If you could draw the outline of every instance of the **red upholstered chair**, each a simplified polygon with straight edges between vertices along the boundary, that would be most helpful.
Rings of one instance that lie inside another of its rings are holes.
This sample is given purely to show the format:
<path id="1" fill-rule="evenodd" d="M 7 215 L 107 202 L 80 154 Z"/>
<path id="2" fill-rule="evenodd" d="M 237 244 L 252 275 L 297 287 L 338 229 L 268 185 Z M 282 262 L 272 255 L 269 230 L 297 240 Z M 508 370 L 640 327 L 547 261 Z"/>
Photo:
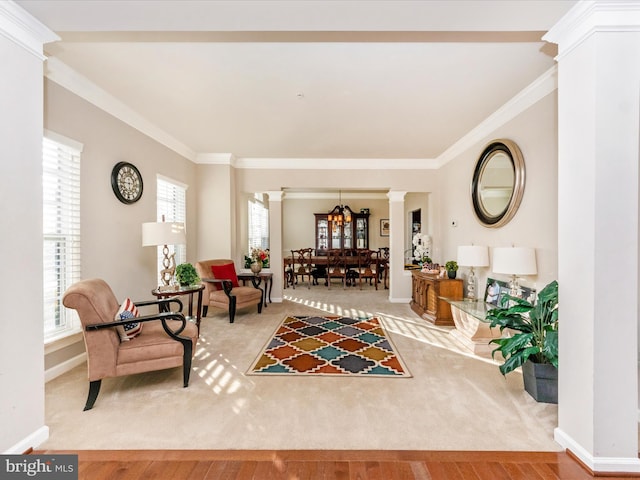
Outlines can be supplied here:
<path id="1" fill-rule="evenodd" d="M 197 325 L 186 320 L 182 313 L 168 311 L 115 322 L 116 314 L 120 314 L 120 305 L 109 285 L 102 279 L 92 279 L 78 282 L 68 288 L 63 297 L 63 306 L 77 310 L 82 325 L 86 351 L 89 382 L 89 392 L 84 411 L 92 408 L 97 398 L 103 378 L 121 376 L 183 366 L 183 386 L 188 387 L 192 358 L 198 337 Z M 137 307 L 151 305 L 167 307 L 174 301 L 182 309 L 181 301 L 174 299 L 165 299 L 140 302 L 122 302 Z M 124 328 L 119 334 L 118 328 L 135 323 L 141 325 L 137 334 L 131 338 L 126 337 Z"/>
<path id="2" fill-rule="evenodd" d="M 197 262 L 195 265 L 197 272 L 205 286 L 202 316 L 206 317 L 209 305 L 224 309 L 229 311 L 230 324 L 234 322 L 235 314 L 237 309 L 255 305 L 258 307 L 258 313 L 262 312 L 263 298 L 263 291 L 259 287 L 256 279 L 252 279 L 252 286 L 240 286 L 233 261 L 229 259 L 217 259 Z"/>

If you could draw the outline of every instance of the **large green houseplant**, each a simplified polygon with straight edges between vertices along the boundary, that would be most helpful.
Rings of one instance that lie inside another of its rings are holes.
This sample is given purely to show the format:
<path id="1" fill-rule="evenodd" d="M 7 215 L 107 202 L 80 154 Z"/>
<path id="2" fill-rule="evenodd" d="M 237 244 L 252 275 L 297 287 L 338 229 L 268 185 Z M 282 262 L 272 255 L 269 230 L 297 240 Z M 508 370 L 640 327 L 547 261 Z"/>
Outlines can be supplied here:
<path id="1" fill-rule="evenodd" d="M 499 307 L 488 311 L 486 318 L 491 327 L 499 327 L 501 332 L 508 328 L 511 335 L 491 340 L 498 347 L 491 353 L 494 357 L 497 352 L 501 352 L 504 362 L 499 368 L 503 376 L 522 365 L 526 389 L 536 400 L 557 403 L 558 334 L 558 282 L 553 280 L 539 292 L 535 303 L 508 295 L 504 296 Z M 531 385 L 532 376 L 546 380 L 539 384 Z"/>

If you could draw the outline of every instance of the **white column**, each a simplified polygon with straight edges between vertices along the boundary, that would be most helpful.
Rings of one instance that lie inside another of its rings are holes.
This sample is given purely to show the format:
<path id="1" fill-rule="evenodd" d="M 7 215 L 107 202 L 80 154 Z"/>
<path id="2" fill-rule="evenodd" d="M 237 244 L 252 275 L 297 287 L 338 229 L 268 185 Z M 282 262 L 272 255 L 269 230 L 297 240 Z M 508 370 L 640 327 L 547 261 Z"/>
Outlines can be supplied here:
<path id="1" fill-rule="evenodd" d="M 19 454 L 32 447 L 36 448 L 48 438 L 48 429 L 45 424 L 44 376 L 42 228 L 42 147 L 43 125 L 43 44 L 59 39 L 56 35 L 41 24 L 13 2 L 0 2 L 0 57 L 2 61 L 2 72 L 0 80 L 0 211 L 4 227 L 0 242 L 3 270 L 11 273 L 11 281 L 5 281 L 0 298 L 2 305 L 16 305 L 12 315 L 6 315 L 0 324 L 0 423 L 2 430 L 0 437 L 0 453 Z"/>
<path id="2" fill-rule="evenodd" d="M 405 276 L 404 265 L 405 233 L 407 231 L 405 223 L 405 207 L 404 198 L 407 192 L 403 191 L 389 191 L 387 195 L 389 199 L 389 211 L 390 231 L 389 246 L 390 250 L 389 267 L 389 300 L 392 302 L 408 302 L 410 299 L 410 286 L 411 278 Z"/>
<path id="3" fill-rule="evenodd" d="M 638 456 L 638 392 L 637 388 L 638 328 L 638 183 L 640 96 L 640 2 L 589 1 L 577 4 L 544 38 L 558 44 L 558 122 L 559 166 L 558 235 L 560 304 L 559 337 L 559 424 L 555 432 L 555 440 L 574 453 L 594 472 L 640 472 Z"/>
<path id="4" fill-rule="evenodd" d="M 282 302 L 283 290 L 283 274 L 282 241 L 282 200 L 284 191 L 266 191 L 269 198 L 269 230 L 270 240 L 269 244 L 270 248 L 270 269 L 273 273 L 273 278 L 272 301 L 277 303 Z"/>

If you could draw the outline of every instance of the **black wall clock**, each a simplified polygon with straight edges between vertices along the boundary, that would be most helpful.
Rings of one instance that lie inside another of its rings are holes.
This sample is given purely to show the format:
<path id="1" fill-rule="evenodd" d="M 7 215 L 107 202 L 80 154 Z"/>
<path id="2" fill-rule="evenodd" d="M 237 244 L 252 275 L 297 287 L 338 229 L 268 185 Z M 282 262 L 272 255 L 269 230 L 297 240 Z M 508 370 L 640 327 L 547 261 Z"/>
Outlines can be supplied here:
<path id="1" fill-rule="evenodd" d="M 121 202 L 127 204 L 133 204 L 141 198 L 143 191 L 143 182 L 142 177 L 139 171 L 133 164 L 126 162 L 119 162 L 114 167 L 111 174 L 111 182 L 114 193 Z"/>

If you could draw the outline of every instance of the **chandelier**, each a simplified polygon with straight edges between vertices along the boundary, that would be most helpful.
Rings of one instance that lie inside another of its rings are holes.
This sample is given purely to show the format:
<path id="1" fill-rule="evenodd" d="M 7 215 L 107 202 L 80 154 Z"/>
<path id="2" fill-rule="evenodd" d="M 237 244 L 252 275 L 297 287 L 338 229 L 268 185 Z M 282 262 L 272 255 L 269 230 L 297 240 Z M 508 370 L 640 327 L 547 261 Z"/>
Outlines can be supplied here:
<path id="1" fill-rule="evenodd" d="M 328 214 L 328 221 L 332 223 L 334 232 L 345 223 L 351 222 L 352 211 L 349 206 L 343 205 L 341 199 L 341 191 L 339 191 L 339 204 L 334 207 Z"/>

